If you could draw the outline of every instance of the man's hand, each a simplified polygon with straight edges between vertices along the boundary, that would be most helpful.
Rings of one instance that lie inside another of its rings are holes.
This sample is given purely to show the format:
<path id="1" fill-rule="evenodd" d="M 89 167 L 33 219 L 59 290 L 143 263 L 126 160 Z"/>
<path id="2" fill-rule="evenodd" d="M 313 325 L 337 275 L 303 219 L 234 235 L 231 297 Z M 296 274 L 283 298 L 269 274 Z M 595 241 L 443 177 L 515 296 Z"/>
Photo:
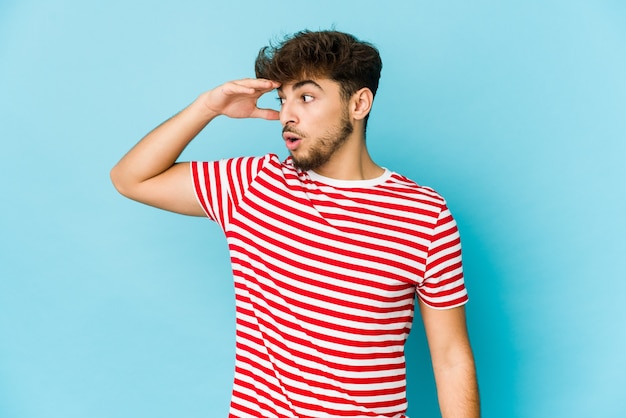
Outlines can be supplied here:
<path id="1" fill-rule="evenodd" d="M 201 216 L 205 215 L 195 196 L 190 179 L 189 164 L 176 162 L 185 147 L 212 120 L 221 114 L 233 118 L 261 118 L 269 120 L 279 120 L 279 112 L 275 110 L 258 108 L 257 101 L 264 94 L 281 86 L 277 82 L 261 79 L 244 79 L 226 83 L 200 95 L 192 104 L 145 136 L 137 145 L 126 154 L 111 171 L 111 178 L 118 191 L 128 197 L 143 203 L 167 210 L 190 215 Z"/>
<path id="2" fill-rule="evenodd" d="M 279 112 L 275 110 L 258 108 L 257 103 L 258 99 L 264 94 L 281 86 L 278 82 L 262 79 L 241 79 L 243 80 L 230 81 L 203 94 L 198 99 L 210 112 L 216 115 L 224 115 L 233 118 L 261 118 L 271 120 L 279 120 Z"/>

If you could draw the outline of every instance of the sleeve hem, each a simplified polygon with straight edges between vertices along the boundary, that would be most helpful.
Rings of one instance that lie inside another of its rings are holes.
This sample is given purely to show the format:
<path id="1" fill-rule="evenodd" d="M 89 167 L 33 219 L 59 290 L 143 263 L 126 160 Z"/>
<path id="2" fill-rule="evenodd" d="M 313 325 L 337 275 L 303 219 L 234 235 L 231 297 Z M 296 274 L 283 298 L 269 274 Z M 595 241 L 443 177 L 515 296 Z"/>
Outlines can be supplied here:
<path id="1" fill-rule="evenodd" d="M 204 213 L 206 219 L 213 220 L 207 210 L 202 200 L 197 187 L 198 177 L 197 170 L 195 167 L 198 163 L 193 161 L 189 163 L 190 179 L 196 200 L 202 209 Z"/>
<path id="2" fill-rule="evenodd" d="M 451 309 L 463 306 L 469 302 L 469 298 L 466 293 L 463 297 L 454 300 L 449 303 L 446 302 L 442 303 L 436 303 L 430 302 L 423 298 L 418 291 L 417 297 L 428 307 L 432 309 L 439 310 L 444 310 Z"/>

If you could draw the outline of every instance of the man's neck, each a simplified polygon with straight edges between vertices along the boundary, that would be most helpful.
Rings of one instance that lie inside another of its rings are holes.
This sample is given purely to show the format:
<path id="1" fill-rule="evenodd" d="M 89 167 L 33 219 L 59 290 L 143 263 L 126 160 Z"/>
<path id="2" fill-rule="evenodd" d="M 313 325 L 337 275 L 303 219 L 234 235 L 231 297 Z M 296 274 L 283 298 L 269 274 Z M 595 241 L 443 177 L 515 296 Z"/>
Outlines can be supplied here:
<path id="1" fill-rule="evenodd" d="M 367 180 L 376 178 L 380 176 L 384 173 L 384 169 L 376 164 L 370 156 L 363 136 L 358 136 L 354 135 L 336 151 L 328 162 L 312 171 L 322 176 L 339 180 Z"/>

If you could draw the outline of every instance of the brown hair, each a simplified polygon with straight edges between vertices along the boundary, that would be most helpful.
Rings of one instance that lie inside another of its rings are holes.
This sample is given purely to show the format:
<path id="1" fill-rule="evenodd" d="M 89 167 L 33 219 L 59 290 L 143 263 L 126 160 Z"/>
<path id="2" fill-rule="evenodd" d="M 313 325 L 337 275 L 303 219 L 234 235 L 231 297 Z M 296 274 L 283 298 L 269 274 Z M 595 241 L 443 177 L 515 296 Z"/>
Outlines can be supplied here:
<path id="1" fill-rule="evenodd" d="M 261 49 L 255 63 L 255 70 L 257 78 L 263 78 L 285 83 L 308 78 L 328 78 L 340 83 L 342 96 L 347 101 L 359 88 L 368 87 L 375 96 L 378 87 L 382 64 L 378 50 L 369 43 L 361 41 L 349 34 L 331 30 L 315 32 L 304 30 L 286 38 L 282 41 L 275 45 L 271 44 Z"/>

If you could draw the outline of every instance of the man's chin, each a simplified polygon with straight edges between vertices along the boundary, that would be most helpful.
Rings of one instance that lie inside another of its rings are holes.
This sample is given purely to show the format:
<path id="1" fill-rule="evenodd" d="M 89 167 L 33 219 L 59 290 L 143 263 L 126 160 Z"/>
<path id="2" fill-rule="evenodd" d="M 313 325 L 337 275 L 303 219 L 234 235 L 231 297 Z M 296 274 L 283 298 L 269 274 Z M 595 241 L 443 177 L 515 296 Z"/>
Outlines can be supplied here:
<path id="1" fill-rule="evenodd" d="M 301 171 L 308 171 L 317 168 L 321 164 L 317 164 L 309 159 L 303 158 L 299 158 L 293 155 L 293 153 L 290 153 L 294 167 L 300 170 Z"/>

